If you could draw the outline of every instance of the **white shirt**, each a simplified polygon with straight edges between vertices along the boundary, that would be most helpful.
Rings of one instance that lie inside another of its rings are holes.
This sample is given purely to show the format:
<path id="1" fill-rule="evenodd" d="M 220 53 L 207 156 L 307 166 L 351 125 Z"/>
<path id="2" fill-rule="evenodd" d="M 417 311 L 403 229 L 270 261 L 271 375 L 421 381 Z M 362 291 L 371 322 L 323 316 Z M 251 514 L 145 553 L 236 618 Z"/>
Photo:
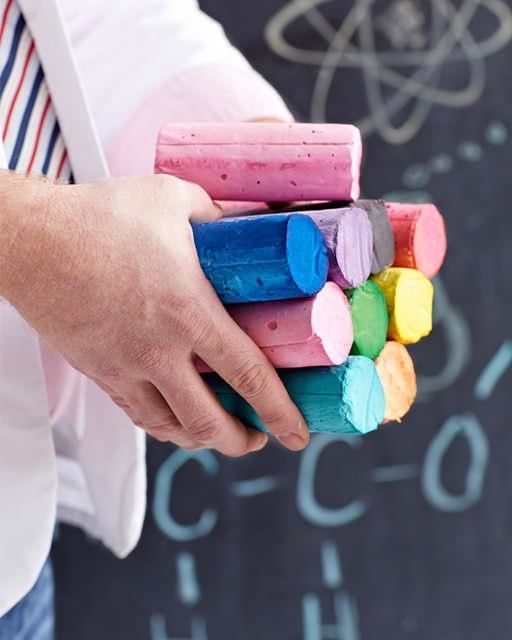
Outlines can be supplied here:
<path id="1" fill-rule="evenodd" d="M 164 122 L 183 120 L 243 120 L 264 116 L 291 118 L 282 100 L 228 42 L 220 26 L 200 11 L 195 0 L 87 0 L 18 0 L 33 35 L 67 147 L 76 181 L 80 182 L 117 174 L 151 174 L 156 133 Z M 126 415 L 94 384 L 47 347 L 11 306 L 0 298 L 0 616 L 7 612 L 33 585 L 48 554 L 56 517 L 81 526 L 122 557 L 130 552 L 139 539 L 145 511 L 146 480 L 144 434 L 132 425 Z M 5 167 L 5 154 L 0 143 L 0 165 Z"/>

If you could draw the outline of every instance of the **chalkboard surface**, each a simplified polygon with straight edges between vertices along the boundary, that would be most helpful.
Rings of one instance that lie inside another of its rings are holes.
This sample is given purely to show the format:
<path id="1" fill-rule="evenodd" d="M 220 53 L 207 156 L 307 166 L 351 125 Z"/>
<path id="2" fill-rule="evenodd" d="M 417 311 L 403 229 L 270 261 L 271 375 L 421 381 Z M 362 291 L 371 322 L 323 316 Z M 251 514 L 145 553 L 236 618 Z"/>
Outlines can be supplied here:
<path id="1" fill-rule="evenodd" d="M 318 435 L 302 455 L 292 455 L 276 446 L 236 462 L 207 452 L 189 454 L 154 442 L 149 445 L 149 507 L 142 542 L 128 560 L 120 561 L 78 531 L 61 526 L 53 551 L 57 577 L 58 640 L 382 640 L 505 640 L 512 637 L 512 464 L 512 423 L 510 415 L 512 384 L 512 143 L 512 10 L 508 0 L 257 0 L 203 0 L 204 9 L 220 20 L 253 64 L 282 92 L 300 120 L 357 121 L 365 134 L 364 195 L 435 201 L 446 217 L 450 246 L 447 262 L 436 282 L 436 326 L 431 338 L 412 350 L 420 377 L 421 398 L 402 425 L 388 426 L 363 439 Z"/>

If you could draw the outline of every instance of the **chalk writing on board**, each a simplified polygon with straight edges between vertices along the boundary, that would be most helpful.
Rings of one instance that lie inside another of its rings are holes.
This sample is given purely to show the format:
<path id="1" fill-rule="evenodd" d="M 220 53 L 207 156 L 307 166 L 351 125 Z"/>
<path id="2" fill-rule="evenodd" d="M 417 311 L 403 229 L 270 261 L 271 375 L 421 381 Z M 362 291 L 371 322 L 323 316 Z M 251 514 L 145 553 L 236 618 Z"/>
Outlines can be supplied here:
<path id="1" fill-rule="evenodd" d="M 412 163 L 404 170 L 402 176 L 402 185 L 410 191 L 388 194 L 383 198 L 390 201 L 402 200 L 416 202 L 427 202 L 433 199 L 431 195 L 424 191 L 434 176 L 446 174 L 460 167 L 460 161 L 467 162 L 476 162 L 484 159 L 488 160 L 487 153 L 491 151 L 493 147 L 503 146 L 508 141 L 508 127 L 500 121 L 493 120 L 487 124 L 484 130 L 482 140 L 462 140 L 456 148 L 454 152 L 443 152 L 437 153 L 425 161 Z"/>
<path id="2" fill-rule="evenodd" d="M 463 511 L 474 505 L 481 498 L 489 454 L 489 448 L 487 439 L 479 422 L 472 413 L 459 416 L 452 416 L 445 422 L 428 447 L 425 458 L 422 477 L 422 486 L 425 497 L 434 506 L 441 511 L 452 512 Z M 441 479 L 441 467 L 442 461 L 449 447 L 458 436 L 465 437 L 470 453 L 470 463 L 467 471 L 464 491 L 459 495 L 453 495 L 443 485 Z"/>
<path id="3" fill-rule="evenodd" d="M 190 632 L 187 637 L 181 633 L 177 635 L 168 635 L 166 622 L 164 617 L 160 614 L 153 614 L 150 619 L 150 640 L 208 640 L 207 630 L 205 621 L 200 617 L 196 616 L 192 617 L 190 628 Z"/>
<path id="4" fill-rule="evenodd" d="M 359 629 L 359 621 L 357 605 L 350 595 L 344 592 L 338 592 L 333 595 L 334 623 L 327 623 L 323 614 L 320 597 L 316 594 L 309 593 L 304 595 L 302 602 L 303 640 L 359 640 L 360 636 Z"/>
<path id="5" fill-rule="evenodd" d="M 195 557 L 190 553 L 186 552 L 182 552 L 177 555 L 176 561 L 178 596 L 183 604 L 189 606 L 194 606 L 200 601 L 201 594 L 196 572 L 196 564 Z"/>
<path id="6" fill-rule="evenodd" d="M 418 373 L 418 400 L 428 400 L 434 393 L 444 390 L 453 384 L 468 366 L 471 355 L 471 338 L 467 322 L 462 312 L 453 305 L 441 278 L 437 275 L 433 281 L 435 288 L 433 320 L 435 326 L 443 330 L 445 345 L 443 352 L 443 361 L 439 370 L 431 375 Z"/>
<path id="7" fill-rule="evenodd" d="M 512 339 L 508 339 L 502 344 L 481 373 L 474 387 L 474 393 L 476 398 L 482 400 L 488 399 L 491 395 L 495 387 L 508 370 L 512 368 Z"/>
<path id="8" fill-rule="evenodd" d="M 327 108 L 331 89 L 340 69 L 359 69 L 366 94 L 369 112 L 358 124 L 365 134 L 377 132 L 389 143 L 402 144 L 410 140 L 420 131 L 434 105 L 455 109 L 471 106 L 479 99 L 486 85 L 485 58 L 504 48 L 512 38 L 512 13 L 505 0 L 465 0 L 457 4 L 447 0 L 395 0 L 382 9 L 376 9 L 374 0 L 354 0 L 336 29 L 321 11 L 320 7 L 334 0 L 290 0 L 268 22 L 265 31 L 266 41 L 273 52 L 291 62 L 319 67 L 311 102 L 311 119 L 318 121 L 328 120 Z M 287 28 L 300 18 L 307 20 L 312 30 L 326 43 L 322 49 L 300 48 L 286 38 Z M 457 65 L 468 82 L 459 89 L 442 85 L 442 68 Z M 473 30 L 478 18 L 492 21 L 492 30 L 484 39 L 477 39 Z M 375 43 L 378 35 L 387 41 L 386 49 L 378 50 Z M 402 113 L 405 107 L 406 114 L 399 125 L 391 120 Z"/>
<path id="9" fill-rule="evenodd" d="M 190 525 L 180 524 L 173 516 L 169 507 L 172 495 L 173 480 L 178 470 L 188 461 L 195 460 L 206 474 L 211 476 L 218 473 L 219 465 L 217 458 L 210 450 L 205 450 L 189 452 L 178 448 L 164 463 L 160 468 L 156 477 L 153 504 L 153 516 L 158 527 L 168 538 L 182 542 L 192 540 L 206 535 L 212 531 L 217 521 L 217 512 L 210 508 L 206 508 L 195 523 Z"/>
<path id="10" fill-rule="evenodd" d="M 355 499 L 348 503 L 337 508 L 326 508 L 319 503 L 315 495 L 315 479 L 321 454 L 330 445 L 334 443 L 344 443 L 351 447 L 360 447 L 363 443 L 362 438 L 357 438 L 341 434 L 323 434 L 319 437 L 313 438 L 308 447 L 301 455 L 297 487 L 297 503 L 298 509 L 304 519 L 317 526 L 326 527 L 340 527 L 348 524 L 360 518 L 367 511 L 367 504 L 361 499 Z"/>
<path id="11" fill-rule="evenodd" d="M 470 508 L 480 499 L 488 460 L 488 446 L 487 437 L 476 418 L 470 414 L 461 416 L 452 416 L 442 425 L 427 447 L 421 468 L 417 461 L 373 469 L 368 476 L 368 482 L 390 483 L 416 479 L 420 475 L 424 496 L 431 505 L 441 511 L 457 511 Z M 350 500 L 335 507 L 322 505 L 315 492 L 315 488 L 321 456 L 333 445 L 347 445 L 348 451 L 364 447 L 364 438 L 340 434 L 318 434 L 312 439 L 308 448 L 301 453 L 296 484 L 296 502 L 298 511 L 305 521 L 314 526 L 324 528 L 341 528 L 360 520 L 371 507 L 367 500 L 356 495 Z M 185 525 L 176 519 L 172 511 L 172 492 L 175 476 L 186 463 L 199 462 L 198 472 L 214 476 L 218 474 L 219 464 L 211 451 L 187 452 L 177 448 L 161 466 L 157 472 L 153 502 L 153 516 L 156 525 L 168 539 L 179 542 L 191 541 L 207 537 L 213 530 L 220 516 L 217 509 L 207 506 L 199 513 L 195 522 Z M 443 484 L 441 473 L 442 463 L 455 437 L 465 438 L 471 455 L 464 479 L 466 489 L 462 495 L 453 496 Z M 178 572 L 182 579 L 180 590 L 183 600 L 199 600 L 198 588 L 195 582 L 195 568 L 192 558 L 184 555 L 179 562 Z M 281 490 L 281 484 L 277 475 L 265 493 Z M 235 497 L 241 499 L 252 498 L 262 494 L 233 492 Z M 268 477 L 251 481 L 256 487 L 262 479 L 264 485 L 268 483 Z"/>

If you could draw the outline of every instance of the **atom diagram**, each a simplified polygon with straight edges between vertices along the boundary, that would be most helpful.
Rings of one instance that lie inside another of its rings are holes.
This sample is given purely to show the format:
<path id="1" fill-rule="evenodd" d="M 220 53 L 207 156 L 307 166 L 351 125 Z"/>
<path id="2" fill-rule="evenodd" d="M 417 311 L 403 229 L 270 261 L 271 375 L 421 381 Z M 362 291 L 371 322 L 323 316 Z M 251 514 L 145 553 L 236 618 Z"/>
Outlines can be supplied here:
<path id="1" fill-rule="evenodd" d="M 357 124 L 366 135 L 377 132 L 390 144 L 402 144 L 412 139 L 421 129 L 434 105 L 458 109 L 474 104 L 483 93 L 486 77 L 484 59 L 506 46 L 512 38 L 512 13 L 504 0 L 423 0 L 396 0 L 384 3 L 377 0 L 354 0 L 337 30 L 319 8 L 336 0 L 291 0 L 269 20 L 265 30 L 265 38 L 272 51 L 288 61 L 319 67 L 311 101 L 311 118 L 315 121 L 326 121 L 329 95 L 338 71 L 344 69 L 357 69 L 361 71 L 370 113 Z M 305 19 L 326 44 L 325 50 L 299 48 L 286 39 L 285 32 L 298 18 Z M 442 87 L 441 70 L 452 63 L 465 64 L 469 73 L 465 86 L 457 89 Z M 480 17 L 494 23 L 494 31 L 484 39 L 477 39 L 472 28 Z M 398 125 L 391 120 L 405 110 L 409 111 Z M 387 42 L 387 47 L 377 48 L 377 37 Z"/>

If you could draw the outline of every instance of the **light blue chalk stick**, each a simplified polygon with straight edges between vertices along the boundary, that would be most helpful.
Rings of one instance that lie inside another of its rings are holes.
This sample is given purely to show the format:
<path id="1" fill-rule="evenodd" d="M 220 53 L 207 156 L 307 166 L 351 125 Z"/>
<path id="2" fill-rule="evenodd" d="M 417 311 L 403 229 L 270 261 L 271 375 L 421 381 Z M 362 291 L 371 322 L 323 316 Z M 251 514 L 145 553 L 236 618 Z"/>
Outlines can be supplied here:
<path id="1" fill-rule="evenodd" d="M 328 267 L 327 249 L 321 232 L 306 215 L 271 215 L 254 218 L 244 218 L 228 219 L 215 222 L 193 225 L 195 244 L 203 271 L 224 303 L 234 303 L 279 300 L 312 296 L 318 292 L 326 282 Z"/>
<path id="2" fill-rule="evenodd" d="M 385 403 L 384 392 L 373 361 L 363 356 L 351 356 L 341 366 L 283 370 L 279 374 L 292 398 L 305 418 L 311 432 L 338 433 L 363 435 L 376 429 L 384 418 Z M 216 375 L 208 374 L 205 378 L 212 387 L 225 409 L 247 424 L 261 430 L 266 430 L 251 406 Z"/>

